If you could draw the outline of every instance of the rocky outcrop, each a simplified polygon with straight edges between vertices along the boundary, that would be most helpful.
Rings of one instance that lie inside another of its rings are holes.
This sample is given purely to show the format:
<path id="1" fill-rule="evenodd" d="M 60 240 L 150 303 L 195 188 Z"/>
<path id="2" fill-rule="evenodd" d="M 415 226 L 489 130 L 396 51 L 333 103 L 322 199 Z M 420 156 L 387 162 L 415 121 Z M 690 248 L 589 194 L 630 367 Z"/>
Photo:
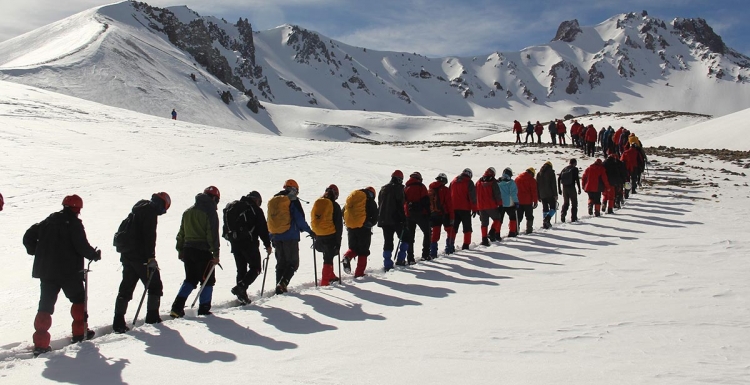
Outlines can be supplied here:
<path id="1" fill-rule="evenodd" d="M 563 84 L 565 87 L 565 92 L 570 95 L 579 93 L 579 86 L 583 84 L 583 78 L 576 66 L 566 61 L 560 61 L 551 67 L 549 74 L 552 78 L 548 96 L 554 95 L 556 89 L 561 88 Z"/>
<path id="2" fill-rule="evenodd" d="M 701 18 L 691 19 L 685 19 L 677 18 L 672 23 L 675 30 L 683 40 L 692 40 L 705 46 L 712 52 L 722 54 L 726 53 L 727 48 L 720 36 L 715 33 L 705 20 Z"/>
<path id="3" fill-rule="evenodd" d="M 575 20 L 566 21 L 562 22 L 558 28 L 557 32 L 554 39 L 551 41 L 556 41 L 573 42 L 578 34 L 582 33 L 578 20 L 574 19 Z"/>
<path id="4" fill-rule="evenodd" d="M 320 38 L 318 34 L 309 31 L 296 26 L 292 26 L 290 34 L 287 40 L 287 45 L 292 47 L 296 50 L 295 59 L 298 63 L 309 64 L 311 60 L 332 65 L 338 69 L 339 65 L 332 57 L 324 42 Z"/>

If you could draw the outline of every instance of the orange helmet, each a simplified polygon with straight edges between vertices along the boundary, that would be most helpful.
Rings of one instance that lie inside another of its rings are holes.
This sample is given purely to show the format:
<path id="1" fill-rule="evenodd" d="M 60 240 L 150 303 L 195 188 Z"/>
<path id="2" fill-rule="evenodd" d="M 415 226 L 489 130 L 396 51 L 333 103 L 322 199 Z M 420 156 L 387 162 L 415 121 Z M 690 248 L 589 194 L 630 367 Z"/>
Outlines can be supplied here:
<path id="1" fill-rule="evenodd" d="M 299 191 L 299 187 L 298 183 L 294 180 L 293 179 L 289 179 L 284 183 L 283 188 L 287 189 L 285 188 L 291 187 Z"/>

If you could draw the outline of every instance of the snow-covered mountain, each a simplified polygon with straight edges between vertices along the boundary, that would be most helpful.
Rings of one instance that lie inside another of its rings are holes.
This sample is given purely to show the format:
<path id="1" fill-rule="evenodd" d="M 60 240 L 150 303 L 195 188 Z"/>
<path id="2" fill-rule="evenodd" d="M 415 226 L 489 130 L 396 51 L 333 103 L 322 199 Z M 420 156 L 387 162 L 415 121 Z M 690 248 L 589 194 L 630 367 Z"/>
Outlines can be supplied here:
<path id="1" fill-rule="evenodd" d="M 111 105 L 154 115 L 166 116 L 175 107 L 181 120 L 258 132 L 282 133 L 277 122 L 280 116 L 263 109 L 269 105 L 295 105 L 327 110 L 378 111 L 410 116 L 462 117 L 486 121 L 539 120 L 604 111 L 629 112 L 650 110 L 672 110 L 722 115 L 744 109 L 750 94 L 750 59 L 727 46 L 703 19 L 678 19 L 668 22 L 640 13 L 619 14 L 593 27 L 580 26 L 576 20 L 563 22 L 551 43 L 526 48 L 519 52 L 496 52 L 485 56 L 430 58 L 414 53 L 386 52 L 351 46 L 297 26 L 286 25 L 267 31 L 254 31 L 245 18 L 233 23 L 212 17 L 201 16 L 186 7 L 155 8 L 141 2 L 124 2 L 92 9 L 0 44 L 0 77 Z"/>

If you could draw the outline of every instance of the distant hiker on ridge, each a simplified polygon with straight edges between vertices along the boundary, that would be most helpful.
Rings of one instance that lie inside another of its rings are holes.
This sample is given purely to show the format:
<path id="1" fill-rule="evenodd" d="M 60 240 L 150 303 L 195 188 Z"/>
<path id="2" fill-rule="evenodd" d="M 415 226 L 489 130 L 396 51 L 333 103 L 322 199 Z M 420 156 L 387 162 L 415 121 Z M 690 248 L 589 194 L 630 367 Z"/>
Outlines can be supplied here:
<path id="1" fill-rule="evenodd" d="M 171 113 L 172 119 L 172 120 L 176 120 L 177 118 L 177 114 L 174 108 Z"/>

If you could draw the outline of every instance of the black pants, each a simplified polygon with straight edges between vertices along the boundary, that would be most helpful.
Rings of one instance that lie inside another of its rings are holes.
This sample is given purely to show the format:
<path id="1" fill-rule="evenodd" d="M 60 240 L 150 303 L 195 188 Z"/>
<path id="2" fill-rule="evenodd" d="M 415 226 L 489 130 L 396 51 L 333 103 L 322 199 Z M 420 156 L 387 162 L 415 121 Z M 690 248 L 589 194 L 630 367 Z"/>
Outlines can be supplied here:
<path id="1" fill-rule="evenodd" d="M 367 227 L 362 227 L 360 228 L 347 228 L 348 248 L 358 256 L 364 256 L 366 257 L 370 255 L 370 249 L 372 234 L 371 228 Z"/>
<path id="2" fill-rule="evenodd" d="M 591 156 L 595 156 L 595 149 L 596 145 L 595 142 L 591 142 L 587 141 L 586 144 L 586 155 Z"/>
<path id="3" fill-rule="evenodd" d="M 587 192 L 587 193 L 589 197 L 589 206 L 594 205 L 601 205 L 601 199 L 602 193 L 600 192 Z"/>
<path id="4" fill-rule="evenodd" d="M 631 174 L 631 191 L 632 193 L 636 193 L 636 189 L 637 185 L 640 180 L 640 173 L 636 172 L 638 171 L 633 171 Z"/>
<path id="5" fill-rule="evenodd" d="M 517 136 L 516 143 L 521 143 L 521 133 L 519 132 L 516 133 Z"/>
<path id="6" fill-rule="evenodd" d="M 408 250 L 408 256 L 413 257 L 416 232 L 417 226 L 421 231 L 423 236 L 422 249 L 422 256 L 428 256 L 431 237 L 431 228 L 429 224 L 429 218 L 425 217 L 421 218 L 407 218 L 407 228 L 404 237 L 403 242 L 413 245 Z"/>
<path id="7" fill-rule="evenodd" d="M 454 215 L 454 233 L 458 234 L 459 225 L 463 226 L 463 233 L 472 233 L 471 210 L 455 210 Z"/>
<path id="8" fill-rule="evenodd" d="M 299 241 L 295 240 L 290 240 L 286 241 L 274 241 L 273 245 L 275 249 L 275 255 L 277 260 L 276 269 L 276 282 L 279 283 L 283 279 L 287 285 L 299 267 Z"/>
<path id="9" fill-rule="evenodd" d="M 341 239 L 335 234 L 324 236 L 315 238 L 315 249 L 323 254 L 323 258 L 324 264 L 333 264 L 333 260 L 335 256 L 339 254 L 340 250 L 340 245 Z"/>
<path id="10" fill-rule="evenodd" d="M 489 219 L 496 220 L 501 220 L 500 215 L 500 211 L 497 207 L 492 209 L 484 210 L 479 211 L 480 221 L 481 227 L 489 227 Z"/>
<path id="11" fill-rule="evenodd" d="M 537 134 L 537 143 L 540 144 L 542 143 L 542 139 L 541 138 L 542 134 Z"/>
<path id="12" fill-rule="evenodd" d="M 404 226 L 400 224 L 398 225 L 383 225 L 382 230 L 384 238 L 384 242 L 383 251 L 394 251 L 394 233 L 400 240 L 403 234 Z"/>
<path id="13" fill-rule="evenodd" d="M 552 142 L 553 145 L 557 144 L 556 138 L 557 140 L 557 134 L 555 133 L 550 133 L 550 135 Z"/>
<path id="14" fill-rule="evenodd" d="M 183 260 L 185 272 L 185 282 L 186 282 L 196 287 L 203 282 L 210 270 L 210 262 L 212 259 L 212 255 L 210 251 L 197 249 L 190 247 L 183 248 Z M 211 274 L 204 285 L 208 286 L 214 286 L 216 274 Z"/>
<path id="15" fill-rule="evenodd" d="M 557 200 L 554 198 L 546 198 L 541 200 L 542 204 L 543 213 L 546 213 L 552 210 L 557 208 Z"/>
<path id="16" fill-rule="evenodd" d="M 85 292 L 82 280 L 77 278 L 70 278 L 66 279 L 41 279 L 40 286 L 40 298 L 38 311 L 51 314 L 54 314 L 54 308 L 61 289 L 72 304 L 82 304 L 85 300 Z"/>
<path id="17" fill-rule="evenodd" d="M 559 138 L 559 143 L 562 145 L 566 145 L 565 134 L 558 134 Z"/>
<path id="18" fill-rule="evenodd" d="M 248 243 L 234 244 L 232 245 L 233 255 L 235 260 L 237 273 L 236 278 L 236 282 L 239 286 L 241 284 L 246 287 L 253 283 L 262 271 L 261 255 L 259 250 L 260 244 L 259 242 L 246 242 Z"/>
<path id="19" fill-rule="evenodd" d="M 130 301 L 137 285 L 140 280 L 144 285 L 148 282 L 149 276 L 148 270 L 144 261 L 135 261 L 126 259 L 121 261 L 123 266 L 122 279 L 118 292 L 118 298 L 125 301 Z M 158 268 L 155 272 L 147 289 L 149 296 L 161 297 L 163 294 L 163 287 Z"/>
<path id="20" fill-rule="evenodd" d="M 533 132 L 528 132 L 526 135 L 525 139 L 525 143 L 528 143 L 529 137 L 531 137 L 531 142 L 533 145 L 534 141 L 534 136 Z"/>
<path id="21" fill-rule="evenodd" d="M 577 221 L 578 202 L 577 193 L 575 185 L 568 186 L 563 186 L 563 196 L 564 202 L 561 210 L 562 210 L 561 216 L 564 218 L 569 208 L 571 208 L 571 216 L 573 221 Z"/>
<path id="22" fill-rule="evenodd" d="M 534 215 L 533 214 L 533 205 L 529 204 L 530 205 L 520 205 L 517 211 L 519 225 L 523 220 L 525 216 L 527 220 L 527 229 L 531 229 L 533 226 Z"/>
<path id="23" fill-rule="evenodd" d="M 507 214 L 510 221 L 516 221 L 517 219 L 515 206 L 510 206 L 512 207 L 500 207 L 499 210 L 500 213 L 499 218 L 500 222 L 502 223 L 504 219 L 505 214 Z"/>

